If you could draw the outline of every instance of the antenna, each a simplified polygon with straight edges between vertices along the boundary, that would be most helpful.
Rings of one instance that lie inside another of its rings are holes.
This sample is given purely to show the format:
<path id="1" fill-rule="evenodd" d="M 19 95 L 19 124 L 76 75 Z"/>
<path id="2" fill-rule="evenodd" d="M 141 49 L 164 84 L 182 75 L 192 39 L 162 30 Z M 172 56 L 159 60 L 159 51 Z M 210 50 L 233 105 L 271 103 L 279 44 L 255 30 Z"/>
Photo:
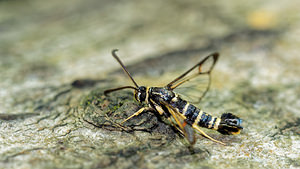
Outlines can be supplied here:
<path id="1" fill-rule="evenodd" d="M 112 52 L 113 57 L 118 61 L 121 66 L 123 70 L 129 77 L 137 88 L 139 87 L 132 77 L 130 73 L 126 70 L 126 68 L 123 64 L 119 58 L 116 54 L 116 52 L 119 50 L 117 49 L 113 49 Z"/>

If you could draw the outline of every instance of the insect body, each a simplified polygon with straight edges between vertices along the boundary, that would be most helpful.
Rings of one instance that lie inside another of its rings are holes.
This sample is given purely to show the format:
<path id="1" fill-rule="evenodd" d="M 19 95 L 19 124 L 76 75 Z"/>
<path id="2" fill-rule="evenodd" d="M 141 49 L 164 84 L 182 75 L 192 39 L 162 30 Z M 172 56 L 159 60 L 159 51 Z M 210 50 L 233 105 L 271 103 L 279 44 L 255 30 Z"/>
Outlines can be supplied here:
<path id="1" fill-rule="evenodd" d="M 179 96 L 174 90 L 181 86 L 181 87 L 189 81 L 193 84 L 193 80 L 196 80 L 194 84 L 198 87 L 199 83 L 198 77 L 208 76 L 208 82 L 204 90 L 198 98 L 198 100 L 204 96 L 208 90 L 210 85 L 210 74 L 217 60 L 219 55 L 216 53 L 208 56 L 186 72 L 174 80 L 164 87 L 152 87 L 138 86 L 116 54 L 117 50 L 113 50 L 112 54 L 117 61 L 119 62 L 123 69 L 131 79 L 135 86 L 127 86 L 106 90 L 105 94 L 115 91 L 128 88 L 134 89 L 134 95 L 136 100 L 141 103 L 145 103 L 150 107 L 144 107 L 142 108 L 122 122 L 123 123 L 132 118 L 144 112 L 149 111 L 157 112 L 161 115 L 166 117 L 175 128 L 183 135 L 184 135 L 191 144 L 195 144 L 195 139 L 194 130 L 198 131 L 203 136 L 213 141 L 223 144 L 223 142 L 216 140 L 212 138 L 202 131 L 200 127 L 216 130 L 222 134 L 231 135 L 239 134 L 243 128 L 241 127 L 242 120 L 236 116 L 230 113 L 224 113 L 220 118 L 211 116 Z M 206 71 L 204 64 L 209 66 Z M 209 64 L 209 59 L 212 62 Z"/>

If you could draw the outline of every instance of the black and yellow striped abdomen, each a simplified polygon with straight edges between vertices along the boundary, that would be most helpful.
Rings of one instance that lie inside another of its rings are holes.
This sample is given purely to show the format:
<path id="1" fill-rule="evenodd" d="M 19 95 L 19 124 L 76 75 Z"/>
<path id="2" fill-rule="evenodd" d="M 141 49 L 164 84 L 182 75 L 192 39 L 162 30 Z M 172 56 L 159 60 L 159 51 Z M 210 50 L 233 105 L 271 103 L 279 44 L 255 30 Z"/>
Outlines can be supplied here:
<path id="1" fill-rule="evenodd" d="M 191 125 L 193 125 L 197 124 L 198 126 L 216 130 L 218 129 L 218 126 L 221 120 L 220 118 L 214 117 L 207 113 L 201 110 L 195 106 L 191 104 L 177 96 L 176 96 L 171 100 L 170 105 L 174 109 L 181 113 L 185 118 L 187 123 Z"/>
<path id="2" fill-rule="evenodd" d="M 180 114 L 181 116 L 189 125 L 194 126 L 196 125 L 202 127 L 216 130 L 223 134 L 239 134 L 241 129 L 242 129 L 241 124 L 242 120 L 238 117 L 230 113 L 226 113 L 222 114 L 221 118 L 211 116 L 211 115 L 205 112 L 193 105 L 182 99 L 174 92 L 165 88 L 151 87 L 148 91 L 148 98 L 147 102 L 149 103 L 151 107 L 158 109 L 159 107 L 159 112 L 162 112 L 166 117 L 170 117 L 171 115 L 169 111 L 168 107 Z"/>

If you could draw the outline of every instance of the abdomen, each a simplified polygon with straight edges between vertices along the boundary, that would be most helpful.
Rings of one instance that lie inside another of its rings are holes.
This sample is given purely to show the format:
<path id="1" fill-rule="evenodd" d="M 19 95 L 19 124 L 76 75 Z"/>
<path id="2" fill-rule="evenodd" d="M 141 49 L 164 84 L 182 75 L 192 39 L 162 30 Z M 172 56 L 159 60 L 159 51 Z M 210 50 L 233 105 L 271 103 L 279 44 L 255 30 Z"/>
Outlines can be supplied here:
<path id="1" fill-rule="evenodd" d="M 226 113 L 222 114 L 221 118 L 211 116 L 211 115 L 205 112 L 193 105 L 182 99 L 178 96 L 176 95 L 170 102 L 170 107 L 171 105 L 172 109 L 182 114 L 188 124 L 192 126 L 194 125 L 198 125 L 198 126 L 216 130 L 223 134 L 233 135 L 235 134 L 239 134 L 241 129 L 242 129 L 241 124 L 242 120 L 238 117 L 230 113 Z"/>
<path id="2" fill-rule="evenodd" d="M 218 129 L 218 125 L 221 120 L 220 118 L 214 117 L 210 115 L 193 105 L 184 100 L 177 96 L 172 99 L 170 103 L 171 107 L 180 113 L 185 117 L 187 123 L 191 125 L 197 124 L 198 126 L 216 130 Z"/>

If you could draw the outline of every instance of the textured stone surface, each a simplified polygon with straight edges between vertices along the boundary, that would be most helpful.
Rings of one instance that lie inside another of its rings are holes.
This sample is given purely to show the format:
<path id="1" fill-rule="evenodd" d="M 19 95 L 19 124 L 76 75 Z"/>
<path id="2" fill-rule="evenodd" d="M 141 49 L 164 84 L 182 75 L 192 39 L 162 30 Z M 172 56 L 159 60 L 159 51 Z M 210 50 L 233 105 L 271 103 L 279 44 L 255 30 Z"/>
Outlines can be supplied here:
<path id="1" fill-rule="evenodd" d="M 266 1 L 218 1 L 214 2 L 206 0 L 170 1 L 121 1 L 97 0 L 52 1 L 46 2 L 34 0 L 20 1 L 1 0 L 0 6 L 0 168 L 185 168 L 300 168 L 300 91 L 299 64 L 300 26 L 299 1 L 293 0 L 284 2 Z M 110 54 L 112 48 L 120 48 L 119 55 L 140 85 L 163 86 L 206 55 L 216 51 L 220 52 L 221 56 L 213 72 L 213 81 L 209 93 L 197 106 L 218 117 L 224 112 L 233 112 L 243 119 L 244 130 L 237 136 L 225 136 L 213 131 L 205 130 L 209 135 L 228 144 L 224 147 L 200 136 L 192 152 L 187 146 L 186 141 L 159 117 L 152 113 L 143 114 L 120 127 L 119 122 L 142 106 L 132 99 L 131 91 L 121 91 L 106 97 L 101 94 L 105 89 L 131 83 Z"/>

